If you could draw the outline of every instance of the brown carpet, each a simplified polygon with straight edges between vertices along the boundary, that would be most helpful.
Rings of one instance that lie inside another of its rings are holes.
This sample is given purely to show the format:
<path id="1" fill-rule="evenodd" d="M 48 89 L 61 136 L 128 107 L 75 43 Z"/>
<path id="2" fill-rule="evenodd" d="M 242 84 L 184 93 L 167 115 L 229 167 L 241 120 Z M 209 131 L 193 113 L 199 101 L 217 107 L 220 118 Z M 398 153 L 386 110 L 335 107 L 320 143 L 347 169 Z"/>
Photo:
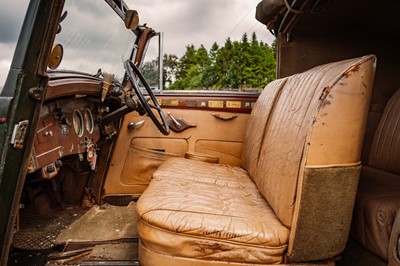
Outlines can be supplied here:
<path id="1" fill-rule="evenodd" d="M 132 202 L 127 206 L 118 206 L 106 205 L 103 207 L 95 206 L 60 233 L 56 240 L 59 243 L 71 243 L 94 242 L 108 242 L 118 240 L 138 238 L 138 235 L 136 225 L 137 221 L 136 210 L 136 202 Z"/>

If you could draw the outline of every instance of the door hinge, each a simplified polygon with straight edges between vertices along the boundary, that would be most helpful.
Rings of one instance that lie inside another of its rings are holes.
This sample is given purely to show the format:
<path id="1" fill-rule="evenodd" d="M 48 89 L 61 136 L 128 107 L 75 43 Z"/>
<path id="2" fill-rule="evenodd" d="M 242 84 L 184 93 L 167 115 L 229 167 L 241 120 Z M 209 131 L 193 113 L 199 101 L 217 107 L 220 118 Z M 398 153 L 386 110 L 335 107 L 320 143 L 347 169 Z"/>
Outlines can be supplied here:
<path id="1" fill-rule="evenodd" d="M 24 141 L 27 130 L 27 129 L 29 122 L 28 120 L 23 120 L 14 126 L 14 128 L 11 140 L 11 144 L 12 144 L 14 148 L 21 149 L 22 149 L 24 145 Z"/>

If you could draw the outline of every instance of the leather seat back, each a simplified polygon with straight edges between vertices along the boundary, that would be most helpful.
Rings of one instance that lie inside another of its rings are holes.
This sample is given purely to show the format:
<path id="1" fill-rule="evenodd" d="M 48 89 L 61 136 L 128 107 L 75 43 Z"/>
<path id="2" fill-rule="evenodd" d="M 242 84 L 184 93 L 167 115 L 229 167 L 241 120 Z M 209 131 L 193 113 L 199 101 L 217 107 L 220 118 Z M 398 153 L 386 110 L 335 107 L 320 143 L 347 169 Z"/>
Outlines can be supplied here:
<path id="1" fill-rule="evenodd" d="M 242 168 L 246 169 L 250 176 L 252 177 L 256 175 L 255 173 L 257 169 L 261 150 L 265 138 L 265 134 L 271 113 L 285 84 L 287 79 L 280 79 L 274 81 L 267 86 L 267 89 L 264 89 L 258 99 L 252 111 L 247 129 L 244 143 L 244 147 L 242 152 L 241 165 Z"/>
<path id="2" fill-rule="evenodd" d="M 377 128 L 375 132 L 369 156 L 368 166 L 363 166 L 360 182 L 358 188 L 356 202 L 353 215 L 352 235 L 363 247 L 387 261 L 395 257 L 397 244 L 391 240 L 397 239 L 395 224 L 396 215 L 400 207 L 400 102 L 400 88 L 390 99 L 385 108 Z"/>
<path id="3" fill-rule="evenodd" d="M 400 88 L 390 99 L 385 109 L 377 129 L 374 136 L 369 161 L 369 166 L 374 167 L 389 172 L 400 175 L 400 104 Z"/>
<path id="4" fill-rule="evenodd" d="M 288 255 L 291 261 L 307 261 L 331 258 L 343 250 L 349 231 L 351 216 L 360 168 L 360 155 L 368 108 L 373 83 L 375 60 L 374 55 L 325 65 L 324 65 L 273 83 L 267 86 L 254 108 L 246 137 L 242 159 L 242 167 L 247 170 L 261 193 L 275 212 L 281 223 L 291 229 Z M 261 112 L 265 105 L 270 107 L 267 112 Z M 260 126 L 259 121 L 265 121 Z"/>

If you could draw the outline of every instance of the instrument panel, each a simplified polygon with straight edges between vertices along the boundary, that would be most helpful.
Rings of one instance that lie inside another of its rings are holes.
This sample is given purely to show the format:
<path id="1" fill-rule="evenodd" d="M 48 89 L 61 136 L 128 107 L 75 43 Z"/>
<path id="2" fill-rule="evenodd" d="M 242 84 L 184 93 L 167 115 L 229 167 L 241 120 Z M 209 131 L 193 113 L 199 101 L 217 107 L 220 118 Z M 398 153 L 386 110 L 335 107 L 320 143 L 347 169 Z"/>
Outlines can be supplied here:
<path id="1" fill-rule="evenodd" d="M 53 101 L 43 105 L 34 142 L 34 145 L 28 170 L 28 172 L 33 172 L 41 169 L 44 178 L 51 178 L 57 174 L 61 163 L 60 159 L 65 156 L 69 155 L 78 154 L 81 161 L 86 160 L 91 163 L 95 162 L 95 156 L 96 144 L 100 137 L 100 130 L 97 120 L 97 103 L 89 100 L 87 97 L 78 98 L 74 97 Z"/>

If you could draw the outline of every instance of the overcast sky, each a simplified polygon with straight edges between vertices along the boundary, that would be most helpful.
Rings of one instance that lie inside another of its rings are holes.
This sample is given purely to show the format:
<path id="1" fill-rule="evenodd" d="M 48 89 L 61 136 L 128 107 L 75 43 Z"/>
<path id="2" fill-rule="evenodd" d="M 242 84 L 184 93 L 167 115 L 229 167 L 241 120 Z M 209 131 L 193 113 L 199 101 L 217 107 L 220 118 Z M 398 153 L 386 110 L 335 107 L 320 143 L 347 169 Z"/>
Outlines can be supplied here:
<path id="1" fill-rule="evenodd" d="M 257 22 L 254 17 L 256 4 L 261 0 L 148 0 L 125 0 L 132 9 L 136 9 L 139 13 L 141 23 L 146 23 L 157 31 L 164 31 L 164 53 L 171 53 L 175 54 L 179 57 L 183 54 L 187 45 L 193 44 L 198 48 L 202 43 L 208 50 L 215 41 L 220 45 L 224 44 L 225 40 L 229 37 L 234 40 L 239 40 L 245 32 L 250 35 L 253 31 L 257 33 L 258 39 L 271 44 L 274 38 L 261 23 Z M 29 0 L 14 0 L 12 1 L 0 1 L 0 87 L 2 87 L 5 81 L 8 72 L 23 19 Z"/>

